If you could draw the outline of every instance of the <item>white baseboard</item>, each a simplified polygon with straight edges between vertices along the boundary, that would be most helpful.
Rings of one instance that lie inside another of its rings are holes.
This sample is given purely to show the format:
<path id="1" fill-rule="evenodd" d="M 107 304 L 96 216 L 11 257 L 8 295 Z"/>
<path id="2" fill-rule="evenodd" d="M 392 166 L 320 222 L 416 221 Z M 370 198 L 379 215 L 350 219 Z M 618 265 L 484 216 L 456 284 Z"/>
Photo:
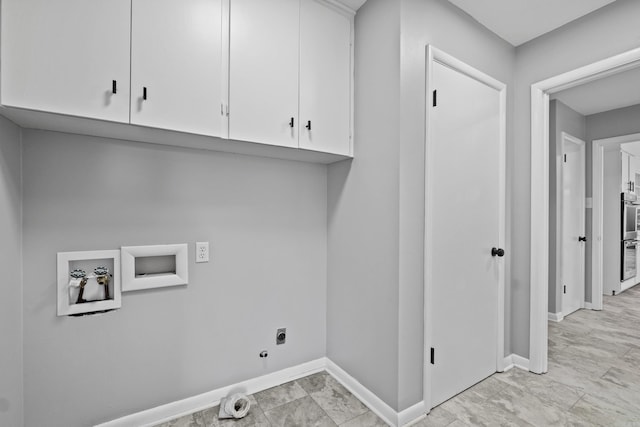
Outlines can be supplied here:
<path id="1" fill-rule="evenodd" d="M 563 316 L 562 312 L 554 313 L 549 312 L 548 315 L 548 319 L 549 321 L 558 322 L 562 321 L 564 318 L 564 314 Z"/>
<path id="2" fill-rule="evenodd" d="M 331 375 L 369 408 L 374 413 L 388 424 L 394 427 L 404 426 L 411 423 L 424 416 L 427 411 L 423 402 L 421 401 L 414 405 L 402 411 L 397 412 L 345 371 L 329 359 L 327 359 L 327 372 Z"/>
<path id="3" fill-rule="evenodd" d="M 148 427 L 218 405 L 222 399 L 232 393 L 241 392 L 248 394 L 253 394 L 266 389 L 325 370 L 368 407 L 372 411 L 392 427 L 401 427 L 412 423 L 424 417 L 427 412 L 423 401 L 418 403 L 402 411 L 397 412 L 332 361 L 325 357 L 269 374 L 170 403 L 129 415 L 94 426 L 97 427 Z"/>
<path id="4" fill-rule="evenodd" d="M 325 370 L 326 364 L 326 357 L 315 360 L 269 374 L 204 393 L 126 416 L 98 425 L 94 427 L 148 427 L 218 405 L 223 398 L 234 392 L 241 392 L 247 394 L 253 394 L 266 389 Z"/>
<path id="5" fill-rule="evenodd" d="M 423 400 L 414 405 L 398 413 L 398 427 L 408 426 L 426 417 L 426 413 L 428 412 Z"/>
<path id="6" fill-rule="evenodd" d="M 505 372 L 515 367 L 525 370 L 529 371 L 529 360 L 521 356 L 514 354 L 505 357 L 504 362 L 505 369 L 504 370 Z"/>

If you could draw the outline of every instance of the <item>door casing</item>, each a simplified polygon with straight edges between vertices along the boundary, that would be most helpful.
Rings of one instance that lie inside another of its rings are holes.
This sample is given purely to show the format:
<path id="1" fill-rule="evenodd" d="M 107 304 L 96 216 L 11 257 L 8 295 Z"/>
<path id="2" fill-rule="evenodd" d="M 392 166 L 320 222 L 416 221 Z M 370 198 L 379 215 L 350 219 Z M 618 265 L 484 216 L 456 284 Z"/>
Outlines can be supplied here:
<path id="1" fill-rule="evenodd" d="M 424 317 L 423 386 L 423 403 L 428 412 L 432 408 L 431 385 L 430 345 L 433 335 L 432 303 L 433 283 L 431 275 L 432 259 L 431 254 L 436 252 L 431 243 L 431 236 L 434 225 L 431 221 L 432 216 L 430 186 L 433 181 L 429 164 L 432 159 L 430 153 L 432 146 L 432 138 L 430 134 L 430 107 L 433 102 L 433 63 L 437 62 L 479 81 L 491 87 L 499 92 L 500 102 L 500 132 L 499 151 L 501 168 L 499 182 L 499 214 L 500 234 L 497 238 L 497 244 L 502 248 L 506 248 L 506 85 L 499 81 L 431 45 L 426 45 L 426 79 L 425 162 L 425 224 L 424 247 Z M 497 323 L 498 327 L 496 346 L 497 350 L 496 371 L 500 372 L 504 370 L 504 320 L 505 264 L 503 260 L 500 264 L 500 277 L 498 281 Z M 508 247 L 506 258 L 509 258 Z"/>
<path id="2" fill-rule="evenodd" d="M 530 204 L 545 215 L 531 215 L 530 242 L 530 308 L 529 371 L 540 374 L 548 371 L 548 295 L 549 217 L 549 100 L 551 94 L 628 70 L 640 66 L 640 48 L 637 48 L 552 77 L 531 85 L 531 197 Z M 602 307 L 602 292 L 597 293 L 592 290 L 592 307 Z"/>

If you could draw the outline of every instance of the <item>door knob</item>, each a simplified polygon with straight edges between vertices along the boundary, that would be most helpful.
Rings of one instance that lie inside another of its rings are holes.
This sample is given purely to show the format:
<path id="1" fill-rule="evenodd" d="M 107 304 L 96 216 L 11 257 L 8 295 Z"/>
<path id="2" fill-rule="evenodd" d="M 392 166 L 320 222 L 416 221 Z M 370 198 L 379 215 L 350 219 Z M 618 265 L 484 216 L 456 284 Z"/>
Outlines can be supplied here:
<path id="1" fill-rule="evenodd" d="M 586 236 L 579 236 L 578 241 L 582 242 L 586 242 L 587 241 Z"/>
<path id="2" fill-rule="evenodd" d="M 502 257 L 503 257 L 505 253 L 504 249 L 492 247 L 491 254 L 494 258 L 495 256 Z"/>

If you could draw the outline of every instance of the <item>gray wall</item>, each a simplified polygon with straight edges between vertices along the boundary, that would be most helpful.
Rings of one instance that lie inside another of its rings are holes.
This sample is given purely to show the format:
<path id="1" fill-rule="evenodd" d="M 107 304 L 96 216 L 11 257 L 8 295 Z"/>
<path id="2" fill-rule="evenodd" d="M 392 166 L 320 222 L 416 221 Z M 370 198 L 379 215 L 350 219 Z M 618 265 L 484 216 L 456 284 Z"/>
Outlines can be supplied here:
<path id="1" fill-rule="evenodd" d="M 424 330 L 423 290 L 425 59 L 425 46 L 430 43 L 510 85 L 513 80 L 514 49 L 445 0 L 368 0 L 356 16 L 356 140 L 354 161 L 329 166 L 329 215 L 328 356 L 396 410 L 402 410 L 422 400 Z"/>
<path id="2" fill-rule="evenodd" d="M 548 215 L 530 204 L 530 157 L 531 143 L 530 126 L 531 122 L 530 91 L 531 84 L 637 47 L 640 39 L 640 28 L 637 24 L 637 18 L 640 14 L 640 3 L 636 0 L 618 0 L 612 4 L 556 30 L 518 47 L 516 57 L 515 114 L 512 165 L 512 215 L 512 279 L 511 283 L 512 301 L 512 331 L 511 335 L 513 352 L 524 357 L 529 356 L 530 258 L 530 215 Z"/>
<path id="3" fill-rule="evenodd" d="M 326 197 L 327 181 L 326 166 L 30 130 L 23 131 L 24 184 L 24 261 L 25 425 L 30 426 L 86 426 L 173 401 L 322 357 L 326 355 Z M 56 317 L 56 252 L 116 248 L 125 245 L 189 243 L 189 286 L 123 293 L 122 309 L 99 316 L 79 317 Z M 207 264 L 194 264 L 194 242 L 210 241 L 211 261 Z M 287 344 L 275 347 L 275 332 L 280 326 L 288 329 Z M 257 357 L 262 348 L 270 351 L 266 361 Z"/>
<path id="4" fill-rule="evenodd" d="M 597 114 L 586 116 L 587 136 L 590 142 L 594 140 L 637 133 L 640 133 L 640 104 Z M 591 182 L 589 183 L 587 194 L 592 195 Z"/>
<path id="5" fill-rule="evenodd" d="M 2 275 L 0 286 L 2 293 L 0 300 L 0 335 L 1 339 L 0 362 L 0 425 L 10 427 L 20 427 L 23 423 L 23 329 L 22 306 L 22 266 L 21 185 L 21 157 L 20 128 L 0 116 L 0 234 L 1 238 L 0 251 L 0 271 Z"/>
<path id="6" fill-rule="evenodd" d="M 560 253 L 556 250 L 562 247 L 562 213 L 559 209 L 562 204 L 562 183 L 561 179 L 562 161 L 562 131 L 586 142 L 586 118 L 566 105 L 559 101 L 553 99 L 550 103 L 549 136 L 549 168 L 550 172 L 549 187 L 550 200 L 549 211 L 549 241 L 552 242 L 549 249 L 549 296 L 548 309 L 550 313 L 557 313 L 562 311 L 562 298 L 561 267 Z M 590 267 L 586 269 L 589 283 L 591 275 Z M 590 260 L 590 251 L 586 250 L 588 254 Z"/>
<path id="7" fill-rule="evenodd" d="M 398 176 L 400 93 L 400 0 L 368 0 L 356 15 L 355 52 L 355 159 L 329 166 L 328 193 L 328 245 L 327 356 L 393 408 L 398 408 Z"/>

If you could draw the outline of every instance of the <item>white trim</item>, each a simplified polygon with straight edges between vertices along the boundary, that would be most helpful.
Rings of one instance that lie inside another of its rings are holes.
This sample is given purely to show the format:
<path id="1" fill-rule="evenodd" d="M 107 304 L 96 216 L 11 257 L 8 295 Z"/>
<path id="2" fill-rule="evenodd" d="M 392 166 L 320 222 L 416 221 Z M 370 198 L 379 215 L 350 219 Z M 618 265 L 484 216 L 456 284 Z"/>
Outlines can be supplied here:
<path id="1" fill-rule="evenodd" d="M 554 322 L 561 322 L 564 318 L 564 314 L 561 312 L 553 313 L 549 312 L 548 315 L 548 320 Z"/>
<path id="2" fill-rule="evenodd" d="M 327 358 L 321 358 L 279 371 L 194 396 L 129 415 L 94 426 L 97 427 L 148 427 L 218 405 L 221 399 L 227 396 L 232 392 L 240 392 L 252 394 L 297 379 L 325 370 L 327 363 Z"/>
<path id="3" fill-rule="evenodd" d="M 541 215 L 531 215 L 530 244 L 530 349 L 529 359 L 531 372 L 545 373 L 548 367 L 547 318 L 548 294 L 548 261 L 549 243 L 548 234 L 549 190 L 548 186 L 549 172 L 548 152 L 549 148 L 549 94 L 553 93 L 632 68 L 640 66 L 640 48 L 628 51 L 553 77 L 531 85 L 531 203 Z"/>
<path id="4" fill-rule="evenodd" d="M 427 411 L 422 401 L 402 411 L 397 412 L 340 367 L 327 358 L 323 357 L 306 363 L 211 391 L 129 415 L 94 426 L 95 427 L 150 427 L 186 415 L 218 405 L 222 399 L 231 393 L 241 392 L 247 394 L 252 394 L 325 370 L 380 418 L 393 427 L 407 426 L 416 422 L 425 417 Z"/>
<path id="5" fill-rule="evenodd" d="M 425 367 L 423 375 L 423 400 L 424 406 L 428 411 L 431 407 L 431 372 L 428 353 L 433 335 L 433 321 L 431 317 L 432 307 L 432 260 L 430 254 L 434 252 L 432 245 L 432 231 L 434 226 L 431 221 L 433 204 L 429 185 L 433 181 L 432 168 L 428 166 L 432 160 L 431 152 L 432 148 L 430 126 L 430 115 L 433 89 L 432 84 L 433 61 L 437 62 L 464 74 L 498 91 L 500 95 L 500 145 L 499 152 L 501 164 L 505 166 L 500 171 L 499 183 L 500 189 L 499 205 L 499 221 L 500 227 L 498 241 L 499 247 L 505 248 L 506 244 L 506 92 L 507 88 L 505 84 L 440 50 L 431 45 L 426 45 L 426 92 L 425 100 L 426 104 L 425 137 L 425 201 L 424 260 L 424 334 L 425 342 L 423 358 Z M 500 276 L 498 282 L 497 321 L 498 327 L 496 345 L 497 349 L 496 366 L 496 372 L 504 371 L 504 330 L 505 326 L 504 299 L 506 270 L 504 262 L 500 262 Z"/>
<path id="6" fill-rule="evenodd" d="M 188 285 L 188 247 L 186 243 L 184 244 L 158 245 L 140 246 L 127 246 L 121 248 L 122 280 L 122 292 L 141 290 L 164 287 L 183 285 Z M 144 276 L 136 276 L 135 270 L 136 258 L 166 256 L 171 256 L 175 256 L 175 272 L 159 274 L 152 274 Z"/>
<path id="7" fill-rule="evenodd" d="M 345 371 L 329 359 L 327 359 L 326 371 L 329 373 L 355 396 L 366 405 L 379 417 L 392 426 L 397 426 L 398 413 L 378 397 Z"/>
<path id="8" fill-rule="evenodd" d="M 428 411 L 423 402 L 418 402 L 412 406 L 398 413 L 397 420 L 397 426 L 409 426 L 418 422 L 426 417 Z"/>
<path id="9" fill-rule="evenodd" d="M 331 375 L 369 408 L 374 413 L 388 424 L 392 426 L 404 426 L 416 422 L 418 419 L 423 418 L 427 411 L 423 402 L 419 402 L 403 411 L 397 412 L 345 371 L 329 359 L 327 359 L 327 365 L 326 370 Z"/>
<path id="10" fill-rule="evenodd" d="M 350 7 L 337 0 L 314 0 L 317 2 L 329 6 L 336 11 L 346 16 L 351 17 L 355 17 L 356 11 Z"/>
<path id="11" fill-rule="evenodd" d="M 504 363 L 505 367 L 504 372 L 505 372 L 513 368 L 517 368 L 529 371 L 529 367 L 530 363 L 528 359 L 515 354 L 511 354 L 504 358 Z"/>

